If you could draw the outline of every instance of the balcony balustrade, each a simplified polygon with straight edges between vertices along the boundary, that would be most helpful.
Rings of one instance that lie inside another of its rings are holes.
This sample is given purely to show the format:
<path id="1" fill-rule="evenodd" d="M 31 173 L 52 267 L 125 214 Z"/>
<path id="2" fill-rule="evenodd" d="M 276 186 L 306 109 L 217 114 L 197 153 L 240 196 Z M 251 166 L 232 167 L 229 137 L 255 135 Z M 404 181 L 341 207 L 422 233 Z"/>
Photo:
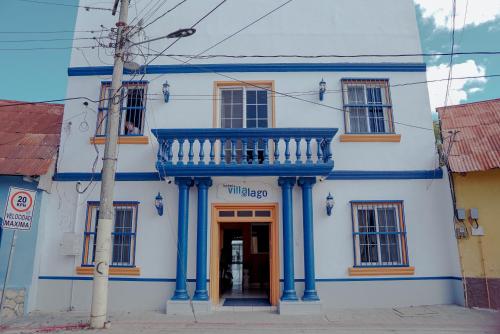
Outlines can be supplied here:
<path id="1" fill-rule="evenodd" d="M 153 129 L 152 131 L 159 143 L 156 166 L 162 177 L 175 176 L 321 176 L 327 176 L 335 165 L 332 158 L 331 143 L 338 129 L 334 128 L 260 128 L 256 129 L 242 128 L 235 129 L 217 128 L 205 129 Z"/>

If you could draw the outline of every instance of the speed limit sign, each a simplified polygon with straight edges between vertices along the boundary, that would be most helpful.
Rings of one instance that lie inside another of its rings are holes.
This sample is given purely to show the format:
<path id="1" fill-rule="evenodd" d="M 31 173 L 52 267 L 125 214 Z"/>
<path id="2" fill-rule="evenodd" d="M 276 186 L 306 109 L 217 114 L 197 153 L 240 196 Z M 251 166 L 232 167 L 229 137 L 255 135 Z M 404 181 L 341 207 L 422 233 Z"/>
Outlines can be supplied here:
<path id="1" fill-rule="evenodd" d="M 36 195 L 36 191 L 18 188 L 14 187 L 10 187 L 8 199 L 6 205 L 2 227 L 3 228 L 9 229 L 30 230 L 32 225 L 34 207 Z"/>

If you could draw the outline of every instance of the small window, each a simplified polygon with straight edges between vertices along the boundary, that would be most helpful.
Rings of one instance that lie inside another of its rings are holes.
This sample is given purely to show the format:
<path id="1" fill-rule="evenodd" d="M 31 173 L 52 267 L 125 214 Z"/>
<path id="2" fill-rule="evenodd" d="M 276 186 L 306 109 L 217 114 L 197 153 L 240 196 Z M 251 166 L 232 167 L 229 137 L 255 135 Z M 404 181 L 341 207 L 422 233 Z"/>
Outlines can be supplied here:
<path id="1" fill-rule="evenodd" d="M 114 226 L 112 232 L 112 255 L 110 265 L 114 267 L 128 267 L 135 266 L 135 254 L 137 215 L 138 204 L 134 202 L 130 204 L 126 203 L 114 204 L 115 209 Z M 99 203 L 91 202 L 88 207 L 88 214 L 86 226 L 84 234 L 84 244 L 83 265 L 93 265 L 95 261 L 95 254 L 99 215 Z"/>
<path id="2" fill-rule="evenodd" d="M 390 100 L 389 88 L 387 80 L 364 80 L 344 79 L 342 82 L 344 105 L 345 115 L 346 133 L 360 134 L 373 133 L 394 133 L 394 127 L 392 119 L 392 106 Z"/>
<path id="3" fill-rule="evenodd" d="M 147 86 L 145 82 L 124 82 L 120 94 L 118 95 L 120 100 L 120 116 L 119 135 L 124 136 L 132 136 L 143 135 L 144 131 L 144 123 L 146 100 L 146 91 Z M 106 116 L 110 106 L 110 97 L 112 97 L 111 87 L 109 82 L 104 82 L 101 87 L 99 110 L 97 121 L 97 134 L 102 136 L 105 135 L 106 122 L 107 120 Z"/>
<path id="4" fill-rule="evenodd" d="M 406 250 L 406 233 L 404 223 L 402 202 L 379 203 L 359 202 L 352 202 L 353 218 L 353 238 L 355 253 L 355 266 L 363 267 L 372 266 L 380 267 L 389 266 L 408 266 Z"/>

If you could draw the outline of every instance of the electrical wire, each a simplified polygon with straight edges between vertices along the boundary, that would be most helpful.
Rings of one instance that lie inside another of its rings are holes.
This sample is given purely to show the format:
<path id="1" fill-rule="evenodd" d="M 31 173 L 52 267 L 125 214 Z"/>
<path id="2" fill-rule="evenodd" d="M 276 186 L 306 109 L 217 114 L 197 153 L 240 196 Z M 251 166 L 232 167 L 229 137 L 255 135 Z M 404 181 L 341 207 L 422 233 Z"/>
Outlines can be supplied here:
<path id="1" fill-rule="evenodd" d="M 178 57 L 196 59 L 230 58 L 238 58 L 236 59 L 245 58 L 302 58 L 307 59 L 330 58 L 362 58 L 367 57 L 378 58 L 393 57 L 391 58 L 408 57 L 414 57 L 421 56 L 423 57 L 461 55 L 500 55 L 500 51 L 469 51 L 467 52 L 452 52 L 454 53 L 446 52 L 425 53 L 389 54 L 356 54 L 350 55 L 332 54 L 310 55 L 287 54 L 265 55 L 235 55 L 223 54 L 201 55 L 175 54 L 164 54 L 163 57 Z M 148 54 L 151 56 L 156 54 Z"/>
<path id="2" fill-rule="evenodd" d="M 60 3 L 36 0 L 18 0 L 16 1 L 23 2 L 50 5 L 60 6 L 78 8 L 83 8 L 87 10 L 99 10 L 110 11 L 112 10 L 108 8 L 98 7 L 88 6 L 84 6 L 69 4 Z"/>
<path id="3" fill-rule="evenodd" d="M 160 19 L 167 15 L 167 14 L 171 12 L 189 0 L 182 0 L 182 1 L 178 3 L 174 6 L 159 16 L 154 19 L 150 22 L 143 26 L 143 30 L 144 29 L 148 27 L 156 22 Z"/>
<path id="4" fill-rule="evenodd" d="M 287 5 L 293 1 L 294 0 L 289 0 L 258 18 L 240 29 L 233 33 L 216 43 L 202 51 L 197 54 L 197 56 L 199 56 L 214 48 L 219 45 L 240 33 L 255 24 Z"/>
<path id="5" fill-rule="evenodd" d="M 0 31 L 0 34 L 56 34 L 75 33 L 94 33 L 100 31 L 98 30 L 60 30 L 56 31 Z M 104 30 L 108 30 L 110 29 L 106 29 Z"/>
<path id="6" fill-rule="evenodd" d="M 35 39 L 15 40 L 0 40 L 0 43 L 22 43 L 41 42 L 45 42 L 62 41 L 66 41 L 87 40 L 92 40 L 97 39 L 94 37 L 79 37 L 75 38 L 63 38 L 43 39 Z"/>
<path id="7" fill-rule="evenodd" d="M 443 115 L 443 117 L 446 112 L 448 102 L 450 87 L 451 89 L 453 66 L 454 49 L 455 43 L 455 33 L 456 11 L 456 0 L 452 0 L 452 22 L 451 43 L 451 48 L 449 66 L 448 82 L 447 84 L 444 104 Z"/>
<path id="8" fill-rule="evenodd" d="M 192 64 L 190 65 L 199 68 L 208 73 L 213 73 L 231 80 L 242 83 L 246 85 L 261 89 L 279 95 L 289 97 L 289 98 L 319 106 L 338 111 L 346 112 L 344 109 L 331 106 L 319 102 L 307 100 L 302 98 L 285 93 L 274 90 L 268 87 L 262 86 L 257 85 L 253 83 L 238 79 L 234 77 L 205 68 L 201 66 Z M 399 122 L 393 120 L 393 124 L 398 124 L 404 126 L 432 131 L 434 131 L 434 129 L 421 126 L 413 125 L 405 123 Z M 185 63 L 187 62 L 173 57 L 169 57 L 179 62 Z"/>

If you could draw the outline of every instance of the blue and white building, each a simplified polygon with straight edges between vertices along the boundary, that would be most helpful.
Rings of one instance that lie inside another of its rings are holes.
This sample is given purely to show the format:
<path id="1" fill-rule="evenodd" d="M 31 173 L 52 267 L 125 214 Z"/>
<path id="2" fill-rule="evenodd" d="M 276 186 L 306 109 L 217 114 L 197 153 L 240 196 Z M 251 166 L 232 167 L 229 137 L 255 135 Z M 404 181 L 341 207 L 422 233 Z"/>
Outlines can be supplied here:
<path id="1" fill-rule="evenodd" d="M 316 312 L 322 307 L 380 307 L 462 303 L 459 262 L 452 222 L 452 206 L 447 180 L 439 166 L 426 84 L 426 67 L 421 57 L 377 57 L 368 55 L 421 54 L 413 1 L 407 0 L 360 1 L 344 0 L 292 1 L 247 28 L 241 29 L 281 5 L 279 0 L 227 1 L 197 25 L 195 35 L 181 39 L 158 56 L 172 41 L 165 39 L 142 45 L 133 61 L 151 64 L 138 72 L 125 71 L 123 85 L 116 189 L 109 304 L 110 310 L 165 310 L 170 313 L 213 310 L 251 302 L 242 299 L 254 297 L 259 304 L 269 304 L 286 313 Z M 93 265 L 105 123 L 113 61 L 102 49 L 74 49 L 70 64 L 67 97 L 85 96 L 98 102 L 85 106 L 79 99 L 66 102 L 64 119 L 77 123 L 86 110 L 89 130 L 64 133 L 55 179 L 57 192 L 49 199 L 39 266 L 37 308 L 41 310 L 90 310 Z M 133 30 L 141 22 L 146 39 L 163 36 L 182 27 L 190 27 L 219 3 L 215 0 L 191 0 L 155 21 L 170 7 L 166 3 L 151 12 L 147 1 L 129 9 Z M 100 25 L 112 27 L 116 18 L 107 13 L 81 9 L 78 14 L 75 30 L 99 30 Z M 338 55 L 344 57 L 275 57 L 279 55 Z"/>

